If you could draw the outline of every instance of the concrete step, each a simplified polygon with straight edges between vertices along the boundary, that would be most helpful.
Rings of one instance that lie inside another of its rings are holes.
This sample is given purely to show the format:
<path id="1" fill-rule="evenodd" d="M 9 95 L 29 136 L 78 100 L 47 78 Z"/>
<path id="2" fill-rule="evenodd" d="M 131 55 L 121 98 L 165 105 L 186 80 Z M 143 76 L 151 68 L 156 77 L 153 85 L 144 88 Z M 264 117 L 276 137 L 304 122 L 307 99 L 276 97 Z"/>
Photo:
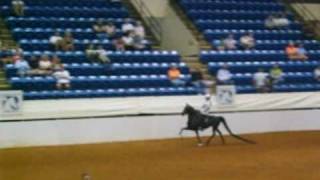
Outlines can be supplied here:
<path id="1" fill-rule="evenodd" d="M 0 84 L 0 90 L 7 90 L 11 89 L 11 86 L 8 84 Z"/>

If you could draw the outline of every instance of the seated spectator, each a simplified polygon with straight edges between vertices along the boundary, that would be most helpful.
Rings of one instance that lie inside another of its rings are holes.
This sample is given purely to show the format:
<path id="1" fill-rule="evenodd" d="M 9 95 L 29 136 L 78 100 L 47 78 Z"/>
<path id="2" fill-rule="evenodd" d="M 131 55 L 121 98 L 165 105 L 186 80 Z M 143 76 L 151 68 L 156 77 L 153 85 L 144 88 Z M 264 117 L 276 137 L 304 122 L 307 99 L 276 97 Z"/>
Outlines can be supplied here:
<path id="1" fill-rule="evenodd" d="M 318 81 L 319 83 L 320 79 L 320 66 L 318 66 L 318 67 L 314 69 L 314 79 Z"/>
<path id="2" fill-rule="evenodd" d="M 12 61 L 10 62 L 14 63 L 19 60 L 22 59 L 22 54 L 18 52 L 19 53 L 15 53 L 12 57 Z"/>
<path id="3" fill-rule="evenodd" d="M 286 53 L 288 57 L 288 59 L 293 60 L 306 60 L 309 58 L 306 55 L 306 51 L 303 47 L 303 46 L 300 45 L 299 48 L 295 46 L 296 45 L 292 42 L 290 42 L 286 48 Z"/>
<path id="4" fill-rule="evenodd" d="M 252 33 L 248 33 L 244 35 L 240 38 L 240 43 L 242 47 L 246 50 L 249 50 L 254 48 L 255 46 L 255 40 Z"/>
<path id="5" fill-rule="evenodd" d="M 62 43 L 62 50 L 67 51 L 73 51 L 74 49 L 74 40 L 71 32 L 67 31 L 66 31 L 63 38 Z"/>
<path id="6" fill-rule="evenodd" d="M 31 69 L 27 61 L 23 58 L 22 58 L 18 60 L 17 60 L 14 65 L 15 65 L 15 68 L 17 68 L 17 72 L 20 77 L 25 77 L 27 74 L 28 76 L 28 74 Z"/>
<path id="7" fill-rule="evenodd" d="M 288 27 L 290 25 L 290 21 L 289 20 L 286 16 L 285 14 L 280 14 L 276 16 L 275 16 L 273 21 L 275 26 L 275 27 L 280 28 Z"/>
<path id="8" fill-rule="evenodd" d="M 182 79 L 181 78 L 181 73 L 179 69 L 174 65 L 172 65 L 169 69 L 167 73 L 169 79 L 173 85 L 177 86 L 181 86 L 185 85 L 186 82 Z"/>
<path id="9" fill-rule="evenodd" d="M 122 36 L 123 43 L 124 41 L 125 49 L 128 50 L 134 50 L 134 41 L 133 36 L 134 38 L 134 32 L 132 31 L 128 31 L 130 32 L 125 33 L 123 37 Z"/>
<path id="10" fill-rule="evenodd" d="M 24 16 L 24 8 L 25 10 L 24 5 L 24 1 L 22 0 L 12 0 L 11 2 L 13 11 L 16 16 Z"/>
<path id="11" fill-rule="evenodd" d="M 220 85 L 225 85 L 234 83 L 232 81 L 232 75 L 229 70 L 227 65 L 225 64 L 224 66 L 217 71 L 216 80 L 217 78 L 217 84 Z"/>
<path id="12" fill-rule="evenodd" d="M 224 40 L 226 39 L 222 38 L 221 39 L 213 42 L 213 46 L 214 46 L 216 50 L 220 51 L 224 51 L 225 49 Z"/>
<path id="13" fill-rule="evenodd" d="M 85 52 L 86 54 L 87 59 L 88 59 L 93 62 L 95 62 L 98 58 L 98 54 L 97 50 L 94 45 L 95 44 L 89 44 Z"/>
<path id="14" fill-rule="evenodd" d="M 257 91 L 257 92 L 264 93 L 269 92 L 270 90 L 270 83 L 268 77 L 268 73 L 265 73 L 263 69 L 259 69 L 258 72 L 256 72 L 253 76 L 253 83 Z"/>
<path id="15" fill-rule="evenodd" d="M 270 17 L 269 15 L 265 21 L 265 27 L 271 29 L 275 28 L 276 26 L 274 19 L 275 21 L 275 19 L 274 15 L 270 15 Z"/>
<path id="16" fill-rule="evenodd" d="M 195 70 L 197 71 L 191 71 L 191 84 L 197 88 L 198 92 L 198 93 L 203 94 L 207 93 L 206 92 L 206 86 L 204 82 L 202 73 L 201 73 L 200 69 Z"/>
<path id="17" fill-rule="evenodd" d="M 39 59 L 35 56 L 31 56 L 28 61 L 31 69 L 29 74 L 32 75 L 42 75 L 40 70 L 39 69 Z"/>
<path id="18" fill-rule="evenodd" d="M 54 55 L 51 60 L 52 64 L 52 70 L 55 71 L 59 69 L 60 69 L 63 64 L 61 63 L 61 59 L 56 55 Z"/>
<path id="19" fill-rule="evenodd" d="M 42 55 L 39 61 L 39 73 L 44 75 L 51 74 L 53 69 L 52 68 L 52 63 L 47 55 Z"/>
<path id="20" fill-rule="evenodd" d="M 96 23 L 93 26 L 93 30 L 96 34 L 99 39 L 103 39 L 107 38 L 106 26 L 105 25 L 103 19 L 99 18 L 101 19 L 98 19 Z"/>
<path id="21" fill-rule="evenodd" d="M 104 49 L 102 45 L 99 45 L 96 51 L 97 53 L 97 59 L 98 59 L 100 63 L 105 63 L 103 64 L 110 63 L 110 59 L 108 57 L 108 52 Z"/>
<path id="22" fill-rule="evenodd" d="M 133 37 L 133 46 L 135 50 L 143 50 L 145 47 L 144 40 L 141 36 L 135 35 Z"/>
<path id="23" fill-rule="evenodd" d="M 132 31 L 134 32 L 135 28 L 134 26 L 130 21 L 130 19 L 125 19 L 123 26 L 122 24 L 122 28 L 121 28 L 123 33 L 125 34 L 129 32 L 133 32 Z"/>
<path id="24" fill-rule="evenodd" d="M 237 42 L 234 38 L 233 34 L 229 34 L 228 37 L 223 40 L 223 45 L 225 50 L 236 50 L 237 48 L 236 46 Z"/>
<path id="25" fill-rule="evenodd" d="M 62 49 L 62 43 L 63 39 L 60 34 L 59 32 L 55 32 L 54 35 L 51 36 L 49 40 L 49 41 L 54 47 L 56 51 Z"/>
<path id="26" fill-rule="evenodd" d="M 125 47 L 125 43 L 122 37 L 118 37 L 117 39 L 113 40 L 113 44 L 115 48 L 115 50 L 120 51 L 125 51 L 126 50 Z"/>
<path id="27" fill-rule="evenodd" d="M 140 37 L 142 39 L 146 38 L 145 37 L 145 30 L 141 22 L 142 21 L 137 21 L 135 27 L 134 26 L 134 31 L 135 35 Z"/>
<path id="28" fill-rule="evenodd" d="M 107 24 L 105 26 L 105 30 L 109 38 L 113 38 L 115 36 L 116 32 L 116 26 L 111 22 L 107 22 Z"/>
<path id="29" fill-rule="evenodd" d="M 70 87 L 70 83 L 71 77 L 69 71 L 65 70 L 63 66 L 62 66 L 54 72 L 53 75 L 56 79 L 57 80 L 56 84 L 56 88 L 60 90 L 63 89 L 70 89 L 71 85 Z"/>
<path id="30" fill-rule="evenodd" d="M 281 68 L 280 68 L 278 64 L 276 64 L 270 69 L 269 76 L 270 74 L 270 79 L 272 84 L 276 84 L 284 80 L 283 77 L 283 72 Z"/>

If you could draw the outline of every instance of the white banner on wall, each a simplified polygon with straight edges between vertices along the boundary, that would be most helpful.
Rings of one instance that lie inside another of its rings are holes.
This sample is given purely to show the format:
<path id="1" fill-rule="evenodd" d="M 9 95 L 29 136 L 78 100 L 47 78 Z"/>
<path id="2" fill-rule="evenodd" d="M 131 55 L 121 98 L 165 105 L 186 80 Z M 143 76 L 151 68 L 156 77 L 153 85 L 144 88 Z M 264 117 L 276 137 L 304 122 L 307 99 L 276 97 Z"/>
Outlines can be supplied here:
<path id="1" fill-rule="evenodd" d="M 23 100 L 23 92 L 21 91 L 0 91 L 0 115 L 14 115 L 19 114 L 22 112 Z"/>
<path id="2" fill-rule="evenodd" d="M 235 86 L 233 85 L 223 85 L 221 86 L 217 86 L 216 93 L 216 100 L 218 105 L 233 105 L 236 93 Z"/>

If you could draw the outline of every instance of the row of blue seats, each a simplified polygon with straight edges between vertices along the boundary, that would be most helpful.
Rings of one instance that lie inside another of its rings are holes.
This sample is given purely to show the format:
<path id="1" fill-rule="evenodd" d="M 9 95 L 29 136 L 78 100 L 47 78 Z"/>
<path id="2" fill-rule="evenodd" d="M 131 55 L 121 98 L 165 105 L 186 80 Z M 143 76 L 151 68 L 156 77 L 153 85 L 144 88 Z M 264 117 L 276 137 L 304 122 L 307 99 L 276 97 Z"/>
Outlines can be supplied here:
<path id="1" fill-rule="evenodd" d="M 297 30 L 230 30 L 227 29 L 223 30 L 205 30 L 204 32 L 204 36 L 208 39 L 206 40 L 211 41 L 215 39 L 220 39 L 224 38 L 229 34 L 233 34 L 236 39 L 238 39 L 242 36 L 249 32 L 253 33 L 255 39 L 260 40 L 302 40 L 304 36 L 302 32 Z"/>
<path id="2" fill-rule="evenodd" d="M 297 44 L 303 44 L 306 49 L 311 50 L 316 50 L 320 49 L 320 44 L 318 41 L 314 40 L 303 40 L 299 41 L 283 40 L 272 40 L 274 41 L 266 40 L 257 40 L 256 43 L 255 49 L 258 50 L 284 50 L 288 44 L 289 42 L 293 42 Z M 222 44 L 221 40 L 213 40 L 212 43 L 213 46 L 216 47 Z M 237 46 L 240 48 L 238 42 Z"/>
<path id="3" fill-rule="evenodd" d="M 20 27 L 21 28 L 92 28 L 95 23 L 97 22 L 98 18 L 57 18 L 53 17 L 49 18 L 43 17 L 30 17 L 26 18 L 22 17 L 17 18 L 13 17 L 10 17 L 5 19 L 10 28 L 16 28 Z M 124 19 L 122 18 L 108 18 L 104 21 L 107 22 L 112 22 L 117 28 L 121 28 L 122 24 L 124 23 Z M 130 21 L 133 22 L 132 18 Z"/>
<path id="4" fill-rule="evenodd" d="M 139 63 L 148 62 L 159 62 L 164 63 L 166 62 L 171 63 L 176 62 L 180 62 L 180 55 L 175 51 L 127 51 L 123 52 L 119 51 L 108 51 L 108 56 L 112 62 L 123 63 L 128 63 L 141 62 Z M 61 59 L 63 63 L 80 63 L 89 62 L 86 57 L 85 52 L 81 51 L 66 52 L 58 51 L 54 52 L 50 51 L 24 51 L 23 54 L 28 60 L 31 56 L 37 56 L 46 55 L 51 56 L 56 55 Z"/>
<path id="5" fill-rule="evenodd" d="M 116 89 L 111 89 L 85 90 L 72 90 L 56 91 L 58 90 L 52 91 L 34 91 L 24 92 L 24 100 L 45 99 L 57 99 L 64 98 L 62 99 L 71 98 L 89 98 L 112 97 L 116 97 L 139 96 L 163 96 L 190 95 L 194 95 L 198 93 L 196 88 L 192 87 L 164 87 L 160 88 L 156 87 L 149 88 L 134 88 L 122 89 L 124 88 Z"/>
<path id="6" fill-rule="evenodd" d="M 93 0 L 95 1 L 89 0 L 75 0 L 61 1 L 43 0 L 23 0 L 24 4 L 28 6 L 82 6 L 101 7 L 121 7 L 122 5 L 120 1 L 113 1 L 115 2 L 104 0 Z M 1 2 L 0 0 L 0 5 L 11 5 L 11 0 L 2 0 Z"/>
<path id="7" fill-rule="evenodd" d="M 293 72 L 289 73 L 284 73 L 283 76 L 283 81 L 278 83 L 281 84 L 296 84 L 301 83 L 317 84 L 319 83 L 314 77 L 313 73 L 309 72 L 303 72 L 305 73 L 297 72 L 291 73 Z M 232 79 L 234 81 L 235 85 L 249 85 L 253 83 L 253 74 L 249 73 L 241 74 L 243 73 L 236 73 L 238 74 L 233 74 Z"/>
<path id="8" fill-rule="evenodd" d="M 35 51 L 37 50 L 42 51 L 53 51 L 55 50 L 53 45 L 47 40 L 39 40 L 35 39 L 31 40 L 23 39 L 19 41 L 21 48 L 27 51 Z M 112 42 L 112 41 L 107 40 L 103 40 L 101 41 L 96 39 L 94 40 L 89 40 L 87 39 L 83 40 L 79 40 L 75 39 L 74 42 L 75 50 L 85 51 L 90 43 L 96 46 L 101 45 L 102 45 L 104 49 L 109 50 L 115 50 L 115 48 Z M 144 49 L 141 50 L 149 50 L 151 49 L 151 45 L 149 41 L 145 40 L 144 40 L 143 44 L 145 45 L 145 47 Z"/>
<path id="9" fill-rule="evenodd" d="M 58 32 L 63 35 L 65 33 L 64 32 L 68 31 L 72 33 L 73 37 L 77 39 L 96 39 L 97 37 L 96 33 L 94 32 L 92 28 L 80 29 L 82 28 L 70 29 L 66 29 L 56 28 L 58 29 L 52 28 L 14 28 L 13 30 L 13 34 L 16 39 L 48 39 L 56 32 Z M 117 30 L 116 32 L 116 36 L 120 36 L 124 34 L 122 32 L 121 30 Z"/>
<path id="10" fill-rule="evenodd" d="M 80 64 L 76 63 L 71 64 L 64 64 L 64 67 L 70 72 L 72 76 L 84 76 L 95 75 L 95 76 L 108 74 L 117 75 L 141 75 L 162 74 L 166 74 L 170 66 L 174 65 L 179 68 L 182 74 L 189 74 L 189 69 L 185 63 L 113 63 L 110 67 L 106 67 L 103 65 L 95 63 L 82 63 Z M 17 70 L 14 65 L 10 64 L 5 66 L 6 77 L 9 78 L 18 76 L 17 74 Z"/>
<path id="11" fill-rule="evenodd" d="M 264 20 L 269 16 L 272 14 L 278 14 L 282 12 L 277 11 L 257 11 L 241 10 L 237 11 L 221 10 L 210 10 L 212 9 L 205 10 L 201 10 L 189 9 L 191 10 L 187 10 L 187 14 L 190 18 L 194 20 L 201 19 L 225 19 L 244 20 Z M 295 19 L 291 13 L 286 13 L 287 18 L 291 21 Z"/>
<path id="12" fill-rule="evenodd" d="M 236 3 L 239 2 L 246 2 L 261 3 L 266 3 L 273 2 L 277 2 L 277 0 L 238 0 L 240 1 L 236 0 L 217 0 L 215 1 L 226 2 Z M 196 0 L 183 0 L 186 2 L 196 2 Z M 211 1 L 212 3 L 212 0 Z"/>
<path id="13" fill-rule="evenodd" d="M 305 83 L 299 84 L 293 83 L 295 84 L 284 84 L 276 85 L 274 86 L 272 91 L 275 92 L 302 92 L 315 91 L 319 91 L 320 89 L 320 84 L 307 84 Z M 236 89 L 237 93 L 241 94 L 248 93 L 255 93 L 257 92 L 255 88 L 251 85 L 245 85 L 241 86 L 236 86 Z"/>
<path id="14" fill-rule="evenodd" d="M 247 50 L 245 51 L 202 51 L 200 54 L 200 58 L 203 62 L 224 61 L 222 62 L 243 61 L 285 61 L 289 59 L 284 51 L 266 50 Z M 313 59 L 316 60 L 320 59 L 320 50 L 309 50 L 307 54 L 309 58 L 309 59 Z"/>
<path id="15" fill-rule="evenodd" d="M 239 1 L 235 2 L 222 2 L 218 0 L 210 1 L 212 0 L 199 0 L 193 1 L 185 0 L 181 0 L 180 3 L 185 9 L 216 9 L 237 10 L 243 10 L 241 9 L 254 10 L 281 11 L 285 11 L 285 6 L 284 8 L 283 4 L 271 2 L 243 2 Z"/>
<path id="16" fill-rule="evenodd" d="M 320 66 L 320 61 L 309 61 L 309 60 L 305 62 L 297 61 L 259 61 L 229 62 L 212 62 L 208 63 L 209 72 L 215 75 L 220 68 L 224 65 L 228 65 L 229 68 L 232 73 L 247 73 L 245 72 L 252 73 L 257 72 L 257 70 L 261 68 L 265 70 L 265 71 L 269 71 L 276 63 L 284 72 L 313 72 L 313 70 L 319 66 Z"/>
<path id="17" fill-rule="evenodd" d="M 173 85 L 166 75 L 131 75 L 129 76 L 125 75 L 117 76 L 111 75 L 113 76 L 80 76 L 72 77 L 71 82 L 72 89 L 93 89 L 116 88 L 127 88 L 148 87 L 169 87 L 173 86 Z M 18 89 L 26 91 L 39 90 L 55 90 L 56 79 L 52 77 L 24 77 L 26 78 L 13 77 L 9 81 L 13 89 Z M 182 77 L 186 82 L 190 80 L 190 75 L 182 75 Z"/>
<path id="18" fill-rule="evenodd" d="M 129 16 L 128 11 L 124 8 L 99 8 L 77 7 L 57 7 L 59 6 L 52 7 L 48 6 L 44 7 L 41 6 L 37 7 L 25 7 L 25 16 L 35 16 L 56 17 L 86 17 L 101 18 L 105 17 L 112 18 L 125 18 Z M 11 7 L 6 6 L 2 6 L 1 8 L 0 6 L 0 15 L 7 17 L 11 15 L 12 12 Z"/>
<path id="19" fill-rule="evenodd" d="M 202 31 L 208 29 L 245 29 L 258 30 L 262 30 L 269 29 L 265 26 L 265 22 L 260 20 L 254 20 L 256 21 L 250 20 L 204 20 L 200 19 L 195 21 L 196 26 Z M 301 30 L 301 25 L 297 22 L 291 22 L 288 28 L 287 26 L 285 29 L 289 28 L 292 30 Z"/>

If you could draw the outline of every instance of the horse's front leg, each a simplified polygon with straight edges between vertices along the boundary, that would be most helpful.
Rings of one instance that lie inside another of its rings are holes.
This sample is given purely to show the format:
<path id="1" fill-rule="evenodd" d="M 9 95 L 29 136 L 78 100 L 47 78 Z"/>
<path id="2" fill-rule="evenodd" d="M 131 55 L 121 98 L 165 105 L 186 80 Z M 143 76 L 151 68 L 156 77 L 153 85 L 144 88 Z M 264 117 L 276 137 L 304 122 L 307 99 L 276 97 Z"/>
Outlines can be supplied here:
<path id="1" fill-rule="evenodd" d="M 180 136 L 182 136 L 182 132 L 188 128 L 186 126 L 185 128 L 181 128 L 180 132 L 179 133 Z"/>
<path id="2" fill-rule="evenodd" d="M 203 144 L 199 134 L 198 130 L 195 131 L 198 142 L 198 146 L 203 146 Z"/>

